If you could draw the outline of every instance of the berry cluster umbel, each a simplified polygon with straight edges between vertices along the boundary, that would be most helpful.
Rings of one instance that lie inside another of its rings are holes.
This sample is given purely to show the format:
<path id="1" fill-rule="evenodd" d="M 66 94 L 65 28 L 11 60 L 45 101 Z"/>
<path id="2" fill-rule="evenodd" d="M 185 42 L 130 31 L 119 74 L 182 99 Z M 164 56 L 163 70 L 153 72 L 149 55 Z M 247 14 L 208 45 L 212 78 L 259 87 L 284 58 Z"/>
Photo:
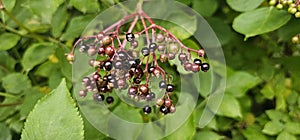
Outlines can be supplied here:
<path id="1" fill-rule="evenodd" d="M 135 101 L 146 101 L 142 111 L 146 114 L 150 114 L 153 110 L 149 103 L 156 100 L 156 105 L 162 114 L 174 113 L 176 109 L 174 103 L 171 99 L 170 95 L 175 91 L 176 87 L 173 83 L 172 75 L 168 74 L 160 64 L 176 59 L 180 61 L 185 70 L 196 73 L 200 71 L 207 72 L 210 67 L 204 58 L 205 53 L 203 49 L 196 50 L 187 47 L 176 37 L 166 29 L 154 23 L 152 19 L 138 7 L 137 12 L 124 17 L 101 32 L 93 36 L 86 36 L 79 39 L 74 45 L 71 52 L 65 56 L 72 64 L 75 59 L 74 51 L 76 47 L 81 52 L 93 57 L 87 63 L 96 70 L 93 73 L 84 77 L 82 80 L 82 84 L 83 88 L 79 91 L 79 96 L 84 97 L 88 94 L 93 94 L 94 101 L 101 102 L 106 101 L 107 104 L 112 104 L 115 99 L 111 96 L 113 89 L 123 90 L 127 90 L 127 96 Z M 133 19 L 128 30 L 122 33 L 120 31 L 122 24 L 131 19 Z M 154 86 L 158 86 L 164 93 L 162 97 L 157 97 L 157 93 L 155 93 L 150 89 Z M 135 31 L 134 28 L 138 23 L 140 21 L 144 29 L 141 31 Z M 160 83 L 154 83 L 150 81 L 152 77 L 160 78 Z M 195 53 L 199 57 L 193 58 L 192 57 L 191 53 Z M 140 44 L 140 40 L 145 40 L 146 45 Z"/>
<path id="2" fill-rule="evenodd" d="M 270 5 L 275 6 L 276 6 L 277 9 L 282 9 L 286 7 L 287 7 L 287 11 L 292 14 L 294 14 L 296 18 L 300 18 L 300 0 L 270 0 L 269 3 Z"/>

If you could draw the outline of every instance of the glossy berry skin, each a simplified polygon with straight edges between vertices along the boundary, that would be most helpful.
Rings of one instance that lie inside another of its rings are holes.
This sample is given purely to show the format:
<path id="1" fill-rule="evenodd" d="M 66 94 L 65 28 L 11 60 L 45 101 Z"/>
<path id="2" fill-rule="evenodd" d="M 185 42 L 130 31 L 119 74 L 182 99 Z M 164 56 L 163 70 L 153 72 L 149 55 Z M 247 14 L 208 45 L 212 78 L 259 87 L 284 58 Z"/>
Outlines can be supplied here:
<path id="1" fill-rule="evenodd" d="M 112 104 L 114 102 L 114 98 L 112 96 L 108 96 L 106 99 L 106 101 L 108 104 Z"/>
<path id="2" fill-rule="evenodd" d="M 110 71 L 111 70 L 113 66 L 111 61 L 107 61 L 104 63 L 104 67 L 106 71 Z"/>
<path id="3" fill-rule="evenodd" d="M 144 84 L 145 85 L 141 85 L 139 88 L 139 90 L 142 94 L 146 95 L 144 94 L 148 94 L 149 90 L 148 86 Z"/>
<path id="4" fill-rule="evenodd" d="M 103 94 L 94 94 L 93 96 L 95 101 L 101 102 L 104 101 L 105 98 Z"/>
<path id="5" fill-rule="evenodd" d="M 114 67 L 117 69 L 122 69 L 123 68 L 123 64 L 121 60 L 117 60 L 114 64 Z"/>
<path id="6" fill-rule="evenodd" d="M 172 105 L 172 101 L 169 99 L 165 99 L 164 105 L 167 107 L 170 107 Z"/>
<path id="7" fill-rule="evenodd" d="M 128 56 L 126 53 L 127 52 L 121 51 L 117 53 L 119 54 L 118 55 L 121 60 L 126 60 Z"/>
<path id="8" fill-rule="evenodd" d="M 149 48 L 150 51 L 153 52 L 154 52 L 157 48 L 158 47 L 156 43 L 150 43 Z"/>
<path id="9" fill-rule="evenodd" d="M 128 89 L 128 93 L 129 95 L 133 95 L 137 94 L 138 90 L 136 87 L 133 86 Z"/>
<path id="10" fill-rule="evenodd" d="M 191 71 L 195 73 L 199 72 L 200 70 L 200 66 L 197 64 L 192 64 L 192 66 Z"/>
<path id="11" fill-rule="evenodd" d="M 160 106 L 164 104 L 164 99 L 160 98 L 156 100 L 156 105 Z"/>
<path id="12" fill-rule="evenodd" d="M 166 88 L 167 86 L 166 82 L 164 81 L 160 81 L 159 83 L 159 87 L 162 88 Z"/>
<path id="13" fill-rule="evenodd" d="M 87 95 L 87 91 L 85 90 L 80 90 L 79 93 L 80 98 L 81 97 L 85 97 Z"/>
<path id="14" fill-rule="evenodd" d="M 175 88 L 174 89 L 174 85 L 171 84 L 167 84 L 166 89 L 167 92 L 173 92 Z"/>
<path id="15" fill-rule="evenodd" d="M 203 63 L 201 66 L 201 70 L 205 72 L 209 70 L 210 67 L 208 63 Z"/>
<path id="16" fill-rule="evenodd" d="M 158 35 L 157 33 L 156 40 L 156 41 L 160 43 L 164 41 L 165 39 L 164 35 L 160 33 Z"/>
<path id="17" fill-rule="evenodd" d="M 126 36 L 126 40 L 129 42 L 133 42 L 135 38 L 134 34 L 132 33 L 127 33 Z"/>
<path id="18" fill-rule="evenodd" d="M 109 46 L 108 45 L 105 49 L 105 54 L 109 56 L 110 57 L 112 57 L 113 56 L 115 52 L 113 51 L 115 51 L 113 47 Z"/>
<path id="19" fill-rule="evenodd" d="M 155 69 L 155 66 L 152 66 L 148 68 L 148 73 L 153 73 Z"/>
<path id="20" fill-rule="evenodd" d="M 164 114 L 166 115 L 167 114 L 170 112 L 168 107 L 167 107 L 164 105 L 163 104 L 160 108 L 160 111 Z"/>
<path id="21" fill-rule="evenodd" d="M 98 52 L 98 54 L 102 56 L 103 55 L 105 54 L 105 48 L 103 47 L 99 47 Z"/>
<path id="22" fill-rule="evenodd" d="M 143 56 L 147 56 L 151 53 L 150 52 L 149 48 L 143 47 L 145 48 L 142 48 L 141 52 Z"/>
<path id="23" fill-rule="evenodd" d="M 138 64 L 139 66 L 140 60 L 138 59 L 131 59 L 127 62 L 129 62 L 130 68 L 137 68 Z"/>
<path id="24" fill-rule="evenodd" d="M 197 65 L 201 66 L 202 62 L 200 59 L 196 58 L 195 60 L 194 58 L 194 64 L 198 64 Z"/>
<path id="25" fill-rule="evenodd" d="M 143 108 L 143 112 L 146 114 L 148 114 L 152 112 L 152 108 L 148 105 L 147 105 Z"/>

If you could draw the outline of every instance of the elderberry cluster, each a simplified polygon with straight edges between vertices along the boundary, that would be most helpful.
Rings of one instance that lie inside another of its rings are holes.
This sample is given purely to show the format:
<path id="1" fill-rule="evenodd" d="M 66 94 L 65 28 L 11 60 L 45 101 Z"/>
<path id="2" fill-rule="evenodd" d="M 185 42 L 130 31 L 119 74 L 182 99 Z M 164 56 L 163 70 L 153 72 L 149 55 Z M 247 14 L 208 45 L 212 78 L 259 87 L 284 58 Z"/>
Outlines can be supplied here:
<path id="1" fill-rule="evenodd" d="M 94 72 L 82 78 L 82 88 L 79 92 L 79 96 L 84 97 L 88 94 L 93 94 L 93 99 L 97 102 L 101 102 L 106 101 L 107 104 L 111 104 L 115 101 L 111 95 L 113 90 L 123 90 L 127 91 L 127 97 L 137 102 L 144 100 L 145 104 L 142 110 L 146 114 L 150 114 L 153 110 L 149 103 L 156 100 L 156 104 L 162 114 L 174 113 L 176 110 L 174 102 L 171 99 L 171 95 L 175 90 L 175 86 L 172 82 L 172 76 L 159 65 L 170 60 L 178 59 L 186 71 L 194 72 L 195 73 L 201 71 L 205 72 L 209 70 L 210 66 L 204 59 L 204 49 L 197 50 L 191 49 L 183 45 L 177 38 L 164 28 L 157 25 L 147 16 L 146 16 L 151 25 L 152 26 L 147 27 L 143 20 L 144 31 L 136 32 L 129 31 L 124 34 L 119 34 L 119 30 L 122 22 L 128 19 L 133 15 L 130 15 L 120 20 L 118 24 L 114 24 L 96 35 L 92 36 L 84 37 L 78 40 L 73 47 L 72 51 L 65 57 L 72 63 L 75 59 L 74 51 L 77 47 L 79 52 L 84 53 L 91 57 L 88 63 L 94 70 Z M 157 97 L 159 95 L 152 90 L 152 86 L 157 86 L 164 92 L 163 96 Z M 151 77 L 161 78 L 160 83 L 152 83 Z M 138 22 L 134 20 L 131 24 L 131 29 Z M 192 58 L 191 53 L 195 53 L 199 56 L 196 58 Z M 147 45 L 139 44 L 140 39 L 141 40 L 145 41 Z M 117 30 L 107 33 L 107 32 L 115 27 Z M 140 16 L 145 16 L 145 13 L 139 12 Z M 146 38 L 141 35 L 146 33 Z M 157 34 L 155 30 L 159 30 Z"/>
<path id="2" fill-rule="evenodd" d="M 298 0 L 270 0 L 269 3 L 270 5 L 275 6 L 275 4 L 277 9 L 282 9 L 286 7 L 287 7 L 287 11 L 292 14 L 295 14 L 293 15 L 297 18 L 300 18 L 300 1 Z"/>

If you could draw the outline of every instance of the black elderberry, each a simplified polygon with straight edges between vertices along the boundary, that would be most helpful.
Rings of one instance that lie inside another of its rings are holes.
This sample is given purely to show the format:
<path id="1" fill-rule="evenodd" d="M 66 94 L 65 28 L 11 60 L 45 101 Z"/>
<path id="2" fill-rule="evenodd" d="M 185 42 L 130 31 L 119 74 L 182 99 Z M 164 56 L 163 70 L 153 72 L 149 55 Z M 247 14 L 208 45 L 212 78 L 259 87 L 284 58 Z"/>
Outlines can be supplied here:
<path id="1" fill-rule="evenodd" d="M 164 114 L 166 115 L 167 114 L 170 112 L 168 107 L 167 107 L 164 105 L 163 104 L 160 108 L 160 111 Z"/>
<path id="2" fill-rule="evenodd" d="M 203 63 L 201 66 L 201 70 L 205 72 L 209 70 L 210 67 L 208 63 Z"/>
<path id="3" fill-rule="evenodd" d="M 160 81 L 159 83 L 159 87 L 162 88 L 166 88 L 167 86 L 166 82 L 164 81 Z"/>
<path id="4" fill-rule="evenodd" d="M 167 92 L 173 92 L 175 88 L 174 89 L 174 85 L 171 84 L 167 84 L 166 89 Z"/>
<path id="5" fill-rule="evenodd" d="M 126 40 L 130 42 L 133 42 L 135 37 L 133 33 L 127 33 L 126 36 Z"/>
<path id="6" fill-rule="evenodd" d="M 123 65 L 122 61 L 121 60 L 117 60 L 114 64 L 114 67 L 117 69 L 122 69 Z"/>
<path id="7" fill-rule="evenodd" d="M 150 43 L 149 48 L 150 51 L 153 52 L 157 49 L 157 44 L 155 43 Z"/>
<path id="8" fill-rule="evenodd" d="M 102 102 L 105 98 L 103 94 L 94 94 L 93 96 L 95 101 Z"/>
<path id="9" fill-rule="evenodd" d="M 150 101 L 154 99 L 155 97 L 155 93 L 151 92 L 151 93 L 146 95 L 146 98 L 145 96 L 146 101 Z"/>
<path id="10" fill-rule="evenodd" d="M 126 53 L 127 52 L 121 51 L 117 53 L 119 54 L 118 55 L 121 60 L 126 60 L 128 56 Z"/>
<path id="11" fill-rule="evenodd" d="M 128 94 L 130 95 L 134 95 L 137 94 L 138 90 L 137 87 L 132 86 L 132 88 L 131 86 L 128 90 Z"/>
<path id="12" fill-rule="evenodd" d="M 194 64 L 196 64 L 200 66 L 202 65 L 202 61 L 200 59 L 196 58 L 195 60 L 194 58 Z"/>
<path id="13" fill-rule="evenodd" d="M 112 96 L 108 96 L 106 99 L 106 101 L 108 104 L 112 104 L 114 102 L 114 98 Z"/>
<path id="14" fill-rule="evenodd" d="M 153 73 L 155 69 L 155 66 L 150 66 L 148 69 L 148 73 Z"/>
<path id="15" fill-rule="evenodd" d="M 142 48 L 141 52 L 143 56 L 147 56 L 151 53 L 150 52 L 149 48 L 143 47 L 145 48 Z"/>
<path id="16" fill-rule="evenodd" d="M 130 68 L 137 68 L 138 64 L 139 66 L 140 60 L 138 59 L 131 59 L 128 61 L 130 65 Z"/>
<path id="17" fill-rule="evenodd" d="M 135 77 L 134 76 L 133 81 L 135 84 L 140 84 L 141 82 L 141 78 L 137 77 Z"/>
<path id="18" fill-rule="evenodd" d="M 148 105 L 147 105 L 143 108 L 143 112 L 146 114 L 148 114 L 152 112 L 152 108 Z"/>
<path id="19" fill-rule="evenodd" d="M 104 67 L 106 71 L 110 71 L 111 70 L 113 66 L 111 61 L 107 61 L 104 63 Z"/>

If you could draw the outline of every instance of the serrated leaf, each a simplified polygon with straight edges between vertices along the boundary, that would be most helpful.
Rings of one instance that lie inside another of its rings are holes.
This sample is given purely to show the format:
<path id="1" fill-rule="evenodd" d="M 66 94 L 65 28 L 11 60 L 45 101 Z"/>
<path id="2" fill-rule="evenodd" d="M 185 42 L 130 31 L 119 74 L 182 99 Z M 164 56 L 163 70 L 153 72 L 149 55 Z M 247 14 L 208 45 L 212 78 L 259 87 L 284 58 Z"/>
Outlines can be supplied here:
<path id="1" fill-rule="evenodd" d="M 24 54 L 23 58 L 21 62 L 22 65 L 26 71 L 29 71 L 37 65 L 42 63 L 43 61 L 47 60 L 50 55 L 53 54 L 56 47 L 57 46 L 51 43 L 37 43 L 39 44 L 34 44 L 27 49 Z"/>
<path id="2" fill-rule="evenodd" d="M 83 121 L 79 114 L 74 102 L 70 95 L 66 85 L 65 79 L 60 84 L 56 89 L 46 96 L 39 100 L 32 111 L 28 116 L 21 137 L 22 140 L 29 140 L 36 139 L 51 140 L 55 139 L 66 140 L 83 140 Z"/>
<path id="3" fill-rule="evenodd" d="M 2 79 L 2 84 L 4 88 L 6 91 L 6 92 L 14 94 L 19 94 L 23 91 L 31 87 L 31 83 L 27 76 L 20 73 L 13 73 L 8 75 L 3 78 Z"/>
<path id="4" fill-rule="evenodd" d="M 244 72 L 236 72 L 232 74 L 234 75 L 230 75 L 227 80 L 226 91 L 227 92 L 228 92 L 234 96 L 237 97 L 241 97 L 245 95 L 246 91 L 252 88 L 256 85 L 261 81 L 259 77 L 251 75 L 251 74 Z"/>
<path id="5" fill-rule="evenodd" d="M 217 0 L 193 0 L 193 3 L 192 8 L 198 12 L 201 16 L 208 17 L 212 16 L 216 11 L 217 10 L 219 5 Z"/>
<path id="6" fill-rule="evenodd" d="M 297 140 L 297 137 L 287 132 L 284 131 L 282 132 L 277 136 L 276 140 Z"/>
<path id="7" fill-rule="evenodd" d="M 100 6 L 97 0 L 88 0 L 84 1 L 80 0 L 70 0 L 70 2 L 75 8 L 84 13 L 97 12 L 100 10 Z"/>
<path id="8" fill-rule="evenodd" d="M 0 35 L 0 51 L 4 50 L 8 50 L 15 46 L 18 42 L 20 40 L 20 36 L 10 33 L 4 33 Z"/>
<path id="9" fill-rule="evenodd" d="M 270 122 L 266 123 L 262 131 L 264 133 L 270 135 L 275 135 L 277 134 L 283 130 L 284 126 L 281 122 L 277 121 L 268 121 Z"/>
<path id="10" fill-rule="evenodd" d="M 62 0 L 50 0 L 52 1 L 46 0 L 29 0 L 27 4 L 28 4 L 28 6 L 33 13 L 37 15 L 41 18 L 43 23 L 51 23 L 52 16 L 53 14 L 62 3 L 66 1 Z"/>
<path id="11" fill-rule="evenodd" d="M 240 104 L 239 103 L 237 99 L 233 96 L 229 94 L 225 93 L 223 97 L 222 103 L 221 104 L 217 112 L 218 115 L 229 117 L 233 118 L 242 117 Z"/>
<path id="12" fill-rule="evenodd" d="M 204 130 L 205 131 L 201 131 L 196 134 L 194 138 L 194 139 L 199 140 L 220 140 L 224 139 L 224 137 L 219 135 L 219 134 L 216 133 L 212 131 Z"/>
<path id="13" fill-rule="evenodd" d="M 80 36 L 80 35 L 84 30 L 86 27 L 91 21 L 94 17 L 95 16 L 90 15 L 86 15 L 84 16 L 80 16 L 72 18 L 66 30 L 63 35 L 62 35 L 60 39 L 62 40 L 66 40 L 73 39 Z"/>
<path id="14" fill-rule="evenodd" d="M 273 7 L 266 7 L 262 8 L 256 9 L 252 11 L 248 11 L 239 15 L 239 16 L 235 18 L 232 25 L 234 30 L 240 33 L 245 35 L 245 39 L 261 34 L 263 34 L 277 29 L 284 25 L 290 20 L 291 16 L 286 10 L 279 10 Z"/>
<path id="15" fill-rule="evenodd" d="M 226 1 L 230 7 L 236 11 L 242 12 L 247 11 L 248 11 L 252 10 L 256 8 L 264 2 L 264 0 L 226 0 Z"/>
<path id="16" fill-rule="evenodd" d="M 300 33 L 300 28 L 297 27 L 300 25 L 300 20 L 296 19 L 291 19 L 286 25 L 282 26 L 283 27 L 279 29 L 278 32 L 279 40 L 282 41 L 291 41 L 292 37 L 294 37 L 296 35 Z"/>

